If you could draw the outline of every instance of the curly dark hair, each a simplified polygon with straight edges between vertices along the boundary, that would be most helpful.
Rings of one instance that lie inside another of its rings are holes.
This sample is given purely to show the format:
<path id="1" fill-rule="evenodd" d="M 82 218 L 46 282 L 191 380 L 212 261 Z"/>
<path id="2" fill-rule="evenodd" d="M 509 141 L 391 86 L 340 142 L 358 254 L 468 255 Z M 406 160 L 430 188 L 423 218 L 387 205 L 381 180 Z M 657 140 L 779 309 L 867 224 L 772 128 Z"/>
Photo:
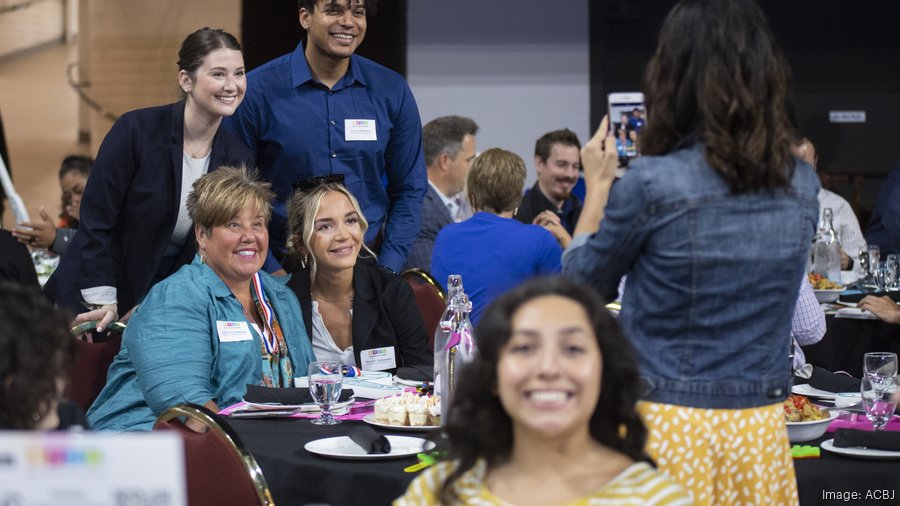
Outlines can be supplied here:
<path id="1" fill-rule="evenodd" d="M 773 189 L 788 186 L 794 164 L 791 149 L 796 127 L 789 109 L 790 67 L 776 43 L 763 12 L 753 0 L 682 0 L 669 13 L 661 29 L 657 48 L 645 71 L 644 93 L 646 98 L 647 122 L 641 133 L 641 152 L 646 155 L 663 155 L 677 149 L 692 139 L 705 144 L 705 160 L 727 183 L 734 194 Z"/>
<path id="2" fill-rule="evenodd" d="M 640 391 L 637 366 L 631 346 L 620 330 L 617 322 L 605 308 L 602 300 L 591 288 L 559 276 L 533 279 L 497 298 L 483 313 L 475 330 L 477 353 L 473 362 L 466 367 L 455 392 L 445 426 L 451 448 L 449 456 L 459 464 L 444 483 L 441 492 L 442 505 L 458 502 L 452 484 L 476 463 L 477 459 L 484 458 L 489 467 L 508 460 L 513 444 L 512 421 L 497 396 L 497 366 L 501 352 L 511 337 L 512 316 L 526 303 L 536 298 L 551 295 L 566 297 L 584 308 L 597 339 L 602 358 L 601 389 L 599 400 L 589 423 L 590 435 L 599 443 L 638 461 L 652 462 L 644 452 L 647 430 L 635 409 Z"/>
<path id="3" fill-rule="evenodd" d="M 57 383 L 58 378 L 67 378 L 76 350 L 75 340 L 68 330 L 68 317 L 53 306 L 39 290 L 10 282 L 0 282 L 0 344 L 0 376 L 2 383 L 0 390 L 0 429 L 33 429 L 39 419 L 47 413 L 53 399 L 58 398 Z"/>

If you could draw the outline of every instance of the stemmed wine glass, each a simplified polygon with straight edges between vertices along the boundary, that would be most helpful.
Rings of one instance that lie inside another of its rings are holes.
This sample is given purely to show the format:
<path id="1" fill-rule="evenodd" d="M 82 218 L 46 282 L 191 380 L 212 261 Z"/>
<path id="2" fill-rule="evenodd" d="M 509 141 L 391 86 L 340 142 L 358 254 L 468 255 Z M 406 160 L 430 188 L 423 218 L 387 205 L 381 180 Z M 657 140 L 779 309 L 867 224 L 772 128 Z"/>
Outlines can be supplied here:
<path id="1" fill-rule="evenodd" d="M 898 371 L 898 358 L 896 353 L 886 352 L 870 352 L 864 354 L 864 376 L 875 381 L 887 382 L 896 376 Z"/>
<path id="2" fill-rule="evenodd" d="M 873 377 L 867 376 L 861 380 L 861 393 L 862 401 L 866 416 L 872 424 L 875 431 L 883 430 L 892 417 L 896 408 L 896 403 L 893 397 L 896 391 L 896 377 L 885 379 L 881 378 L 877 379 L 873 379 Z"/>
<path id="3" fill-rule="evenodd" d="M 310 392 L 314 400 L 320 409 L 319 419 L 311 420 L 311 424 L 322 425 L 331 425 L 340 424 L 339 420 L 334 419 L 331 411 L 334 405 L 339 401 L 343 379 L 342 368 L 343 364 L 338 361 L 318 361 L 309 363 L 308 374 L 308 380 Z"/>

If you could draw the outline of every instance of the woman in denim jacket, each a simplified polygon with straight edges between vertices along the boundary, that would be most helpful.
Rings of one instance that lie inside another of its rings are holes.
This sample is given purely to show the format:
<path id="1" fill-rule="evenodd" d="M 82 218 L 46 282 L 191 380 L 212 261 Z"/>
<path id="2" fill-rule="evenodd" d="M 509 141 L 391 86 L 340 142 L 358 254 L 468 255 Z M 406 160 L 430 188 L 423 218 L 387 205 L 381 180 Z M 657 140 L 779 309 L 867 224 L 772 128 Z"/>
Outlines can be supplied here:
<path id="1" fill-rule="evenodd" d="M 671 11 L 661 31 L 659 45 L 645 73 L 648 120 L 639 140 L 642 154 L 611 191 L 617 158 L 614 139 L 607 137 L 608 119 L 582 151 L 587 187 L 585 207 L 563 260 L 565 274 L 593 285 L 612 300 L 621 275 L 629 274 L 619 321 L 638 352 L 645 392 L 638 408 L 651 431 L 647 449 L 659 466 L 689 488 L 697 504 L 797 504 L 797 491 L 781 405 L 789 389 L 790 320 L 817 221 L 817 179 L 811 166 L 794 158 L 791 151 L 796 134 L 787 106 L 791 70 L 776 44 L 763 14 L 753 1 L 683 0 Z"/>

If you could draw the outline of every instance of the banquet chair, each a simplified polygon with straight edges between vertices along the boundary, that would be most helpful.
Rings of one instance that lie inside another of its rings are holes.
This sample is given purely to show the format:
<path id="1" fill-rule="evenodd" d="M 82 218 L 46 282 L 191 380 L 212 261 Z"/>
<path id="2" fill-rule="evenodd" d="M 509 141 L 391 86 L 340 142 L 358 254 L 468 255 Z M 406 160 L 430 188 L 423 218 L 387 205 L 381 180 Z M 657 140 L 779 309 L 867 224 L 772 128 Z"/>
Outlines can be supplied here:
<path id="1" fill-rule="evenodd" d="M 178 432 L 184 440 L 187 478 L 188 502 L 191 506 L 234 505 L 253 505 L 270 506 L 274 504 L 269 488 L 255 459 L 246 449 L 236 432 L 220 417 L 205 407 L 193 404 L 182 404 L 168 409 L 159 416 L 153 430 L 172 430 Z M 193 421 L 202 425 L 204 432 L 198 432 L 187 426 L 187 421 Z"/>
<path id="2" fill-rule="evenodd" d="M 109 325 L 105 340 L 101 341 L 97 340 L 87 341 L 80 339 L 76 340 L 76 354 L 71 369 L 68 390 L 68 397 L 78 405 L 84 412 L 88 410 L 106 384 L 108 369 L 121 347 L 122 335 L 126 327 L 124 323 L 115 322 Z M 71 333 L 77 337 L 96 330 L 97 321 L 88 321 L 71 329 Z"/>
<path id="3" fill-rule="evenodd" d="M 401 273 L 401 277 L 405 279 L 412 289 L 415 297 L 418 308 L 422 316 L 426 329 L 431 341 L 439 324 L 441 316 L 445 308 L 445 295 L 441 287 L 429 272 L 414 267 Z M 429 343 L 433 347 L 433 342 Z"/>

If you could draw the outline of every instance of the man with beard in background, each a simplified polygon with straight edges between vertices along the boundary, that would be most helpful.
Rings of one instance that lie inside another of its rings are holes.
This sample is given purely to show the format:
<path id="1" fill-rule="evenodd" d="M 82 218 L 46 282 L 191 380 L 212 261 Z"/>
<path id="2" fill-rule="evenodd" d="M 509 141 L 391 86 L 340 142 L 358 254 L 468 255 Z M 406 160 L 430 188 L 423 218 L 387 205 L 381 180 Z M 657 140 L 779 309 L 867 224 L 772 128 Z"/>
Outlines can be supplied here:
<path id="1" fill-rule="evenodd" d="M 580 155 L 581 146 L 576 134 L 572 131 L 564 128 L 546 133 L 536 141 L 534 160 L 537 176 L 537 182 L 525 195 L 514 218 L 523 223 L 540 225 L 552 233 L 564 249 L 568 244 L 582 209 L 582 202 L 572 194 L 572 190 L 578 180 L 581 166 Z"/>

